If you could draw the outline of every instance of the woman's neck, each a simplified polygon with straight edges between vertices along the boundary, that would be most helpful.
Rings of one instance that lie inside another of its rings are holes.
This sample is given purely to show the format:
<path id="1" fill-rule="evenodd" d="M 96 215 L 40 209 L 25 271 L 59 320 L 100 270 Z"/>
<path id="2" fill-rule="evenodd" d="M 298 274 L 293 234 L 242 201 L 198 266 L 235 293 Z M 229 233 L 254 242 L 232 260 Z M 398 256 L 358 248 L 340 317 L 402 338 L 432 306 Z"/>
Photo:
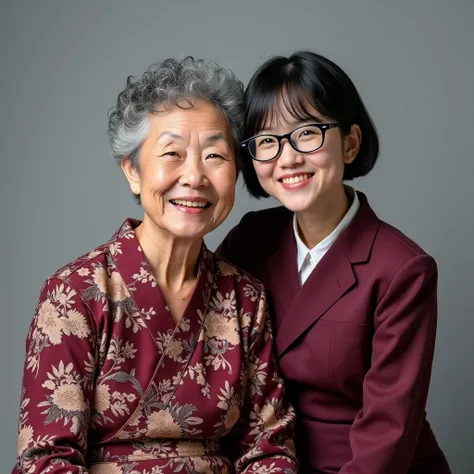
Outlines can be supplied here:
<path id="1" fill-rule="evenodd" d="M 310 250 L 333 232 L 342 220 L 350 207 L 351 202 L 347 195 L 344 187 L 341 187 L 337 193 L 327 196 L 310 209 L 303 212 L 297 212 L 296 216 L 300 238 Z"/>
<path id="2" fill-rule="evenodd" d="M 190 284 L 194 284 L 197 274 L 197 264 L 202 244 L 202 239 L 198 239 L 193 241 L 189 240 L 176 238 L 157 226 L 145 217 L 143 221 L 134 231 L 145 256 L 152 269 L 155 278 L 160 288 L 167 288 L 173 291 L 177 291 Z"/>

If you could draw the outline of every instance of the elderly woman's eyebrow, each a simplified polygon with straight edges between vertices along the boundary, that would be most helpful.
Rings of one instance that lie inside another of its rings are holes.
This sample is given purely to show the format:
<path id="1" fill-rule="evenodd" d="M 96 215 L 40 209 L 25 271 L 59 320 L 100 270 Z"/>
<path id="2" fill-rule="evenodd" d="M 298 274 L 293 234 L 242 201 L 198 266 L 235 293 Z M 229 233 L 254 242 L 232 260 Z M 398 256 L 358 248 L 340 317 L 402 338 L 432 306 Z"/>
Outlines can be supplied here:
<path id="1" fill-rule="evenodd" d="M 204 143 L 208 144 L 210 143 L 214 143 L 218 141 L 224 141 L 228 144 L 228 138 L 225 133 L 220 132 L 209 136 L 205 138 Z M 183 136 L 180 135 L 174 132 L 168 131 L 163 131 L 158 137 L 156 141 L 157 142 L 164 137 L 168 137 L 175 140 L 184 140 Z"/>
<path id="2" fill-rule="evenodd" d="M 219 133 L 214 134 L 207 137 L 206 138 L 204 141 L 206 144 L 209 143 L 213 143 L 217 141 L 226 141 L 224 142 L 228 143 L 228 137 L 223 133 L 219 132 Z"/>
<path id="3" fill-rule="evenodd" d="M 183 140 L 184 138 L 180 135 L 170 131 L 163 131 L 158 137 L 156 141 L 158 141 L 165 136 L 174 139 L 179 140 Z"/>

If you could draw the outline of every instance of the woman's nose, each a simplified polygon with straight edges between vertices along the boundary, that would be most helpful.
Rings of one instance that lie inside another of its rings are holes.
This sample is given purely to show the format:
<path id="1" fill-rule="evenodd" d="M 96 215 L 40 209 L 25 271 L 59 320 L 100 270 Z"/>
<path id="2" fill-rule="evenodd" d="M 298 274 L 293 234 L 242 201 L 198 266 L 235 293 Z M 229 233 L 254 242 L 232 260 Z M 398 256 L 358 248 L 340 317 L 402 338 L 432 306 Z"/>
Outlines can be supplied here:
<path id="1" fill-rule="evenodd" d="M 287 168 L 291 168 L 297 165 L 304 163 L 304 158 L 303 154 L 294 149 L 291 145 L 287 139 L 283 139 L 281 143 L 281 147 L 280 152 L 278 159 L 278 164 L 282 167 Z"/>
<path id="2" fill-rule="evenodd" d="M 194 189 L 205 186 L 208 186 L 209 184 L 203 165 L 200 159 L 198 160 L 188 158 L 184 164 L 182 170 L 182 174 L 179 181 L 182 186 L 188 186 Z"/>

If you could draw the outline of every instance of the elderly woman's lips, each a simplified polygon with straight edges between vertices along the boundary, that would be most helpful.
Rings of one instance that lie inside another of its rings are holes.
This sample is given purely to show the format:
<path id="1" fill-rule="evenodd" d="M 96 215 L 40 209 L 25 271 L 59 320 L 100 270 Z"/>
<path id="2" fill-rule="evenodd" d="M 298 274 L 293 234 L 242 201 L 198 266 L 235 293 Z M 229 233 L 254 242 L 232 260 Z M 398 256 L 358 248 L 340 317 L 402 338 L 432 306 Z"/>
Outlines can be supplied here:
<path id="1" fill-rule="evenodd" d="M 193 214 L 198 214 L 203 212 L 207 210 L 212 204 L 209 202 L 201 199 L 197 200 L 171 199 L 173 200 L 168 201 L 176 208 L 183 212 Z"/>

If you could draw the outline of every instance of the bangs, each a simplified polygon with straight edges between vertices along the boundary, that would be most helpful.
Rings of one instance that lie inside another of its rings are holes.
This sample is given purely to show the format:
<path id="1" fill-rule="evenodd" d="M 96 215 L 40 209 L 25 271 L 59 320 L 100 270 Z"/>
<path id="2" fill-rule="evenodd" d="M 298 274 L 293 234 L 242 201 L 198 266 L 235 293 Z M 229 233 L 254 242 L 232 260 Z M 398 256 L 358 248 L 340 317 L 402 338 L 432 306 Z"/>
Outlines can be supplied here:
<path id="1" fill-rule="evenodd" d="M 271 104 L 267 110 L 262 114 L 261 121 L 257 125 L 258 130 L 269 128 L 280 120 L 283 115 L 290 117 L 296 121 L 319 120 L 314 111 L 315 106 L 308 94 L 300 84 L 294 86 L 290 84 L 285 84 L 280 90 L 273 92 L 271 100 Z"/>
<path id="2" fill-rule="evenodd" d="M 248 90 L 246 94 L 246 111 L 245 138 L 258 134 L 262 130 L 273 127 L 283 116 L 290 117 L 296 121 L 310 121 L 321 122 L 322 118 L 319 114 L 325 114 L 325 107 L 316 99 L 317 95 L 311 94 L 314 90 L 314 85 L 310 89 L 300 74 L 292 74 L 292 69 L 280 72 L 274 75 L 268 75 L 266 81 L 262 81 L 255 85 L 255 90 Z M 251 96 L 254 100 L 249 100 Z"/>

